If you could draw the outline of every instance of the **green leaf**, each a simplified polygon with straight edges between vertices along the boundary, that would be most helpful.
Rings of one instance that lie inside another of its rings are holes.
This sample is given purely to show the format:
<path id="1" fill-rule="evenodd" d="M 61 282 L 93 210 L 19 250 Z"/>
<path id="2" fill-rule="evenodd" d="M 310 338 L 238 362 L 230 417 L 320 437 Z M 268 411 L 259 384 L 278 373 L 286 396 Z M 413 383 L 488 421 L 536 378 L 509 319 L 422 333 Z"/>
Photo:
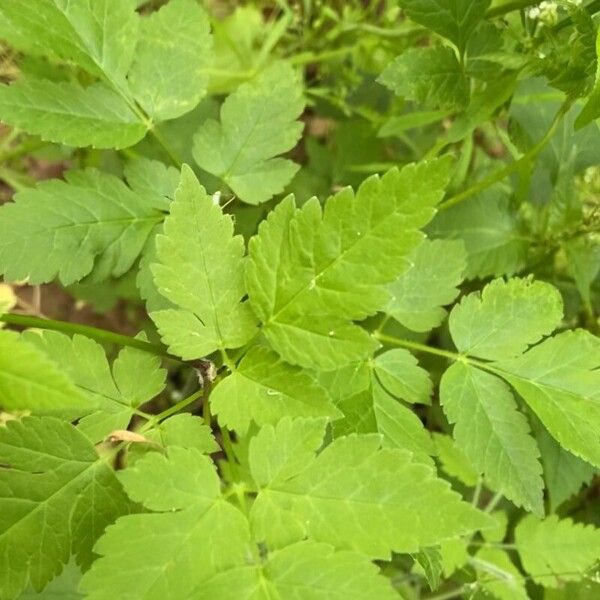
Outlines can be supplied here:
<path id="1" fill-rule="evenodd" d="M 14 202 L 3 205 L 0 209 L 0 270 L 7 280 L 21 280 L 27 278 L 31 285 L 50 281 L 57 277 L 65 285 L 74 283 L 93 271 L 96 279 L 104 279 L 110 276 L 117 277 L 127 272 L 138 257 L 155 226 L 163 220 L 164 215 L 151 196 L 136 193 L 114 176 L 92 169 L 67 172 L 66 181 L 54 180 L 41 183 L 34 189 L 28 189 L 16 194 Z"/>
<path id="2" fill-rule="evenodd" d="M 176 168 L 164 165 L 161 161 L 140 157 L 127 162 L 124 168 L 124 175 L 127 182 L 134 192 L 147 197 L 153 196 L 153 205 L 157 208 L 169 209 L 170 202 L 174 199 L 176 190 L 179 184 L 180 178 L 180 173 Z"/>
<path id="3" fill-rule="evenodd" d="M 77 334 L 71 338 L 64 334 L 52 331 L 44 331 L 41 335 L 31 332 L 24 334 L 26 339 L 45 353 L 71 379 L 78 389 L 78 393 L 88 398 L 86 415 L 80 421 L 77 428 L 95 443 L 102 441 L 113 431 L 127 428 L 136 408 L 158 395 L 165 387 L 166 371 L 160 368 L 160 361 L 159 357 L 131 348 L 125 348 L 121 350 L 111 369 L 102 346 L 89 338 Z"/>
<path id="4" fill-rule="evenodd" d="M 329 199 L 322 210 L 315 198 L 297 210 L 291 197 L 279 204 L 260 225 L 258 235 L 250 240 L 246 280 L 251 306 L 263 324 L 263 333 L 275 350 L 288 362 L 311 368 L 331 370 L 366 357 L 378 346 L 362 329 L 350 323 L 376 313 L 390 301 L 387 286 L 409 266 L 408 255 L 423 238 L 418 228 L 430 220 L 447 180 L 449 164 L 447 158 L 432 162 L 406 166 L 400 171 L 393 169 L 381 178 L 374 176 L 365 180 L 355 195 L 349 187 Z"/>
<path id="5" fill-rule="evenodd" d="M 301 136 L 303 125 L 297 120 L 304 108 L 301 86 L 297 75 L 288 64 L 279 62 L 263 72 L 255 81 L 242 85 L 228 97 L 222 106 L 220 122 L 210 119 L 203 123 L 194 138 L 194 158 L 200 167 L 223 180 L 240 199 L 251 204 L 258 204 L 283 191 L 299 168 L 294 162 L 277 156 L 291 150 Z"/>
<path id="6" fill-rule="evenodd" d="M 443 570 L 442 559 L 439 549 L 436 546 L 431 548 L 426 548 L 418 553 L 414 557 L 418 564 L 423 570 L 426 579 L 430 589 L 434 591 L 439 588 L 440 583 Z"/>
<path id="7" fill-rule="evenodd" d="M 38 593 L 34 591 L 31 587 L 19 596 L 19 600 L 38 600 L 42 599 L 49 600 L 79 600 L 85 597 L 77 591 L 81 577 L 81 572 L 73 560 L 65 566 L 60 575 L 51 581 L 49 585 L 45 587 L 43 591 Z"/>
<path id="8" fill-rule="evenodd" d="M 583 329 L 561 333 L 532 348 L 525 354 L 515 359 L 502 361 L 493 365 L 496 372 L 511 384 L 561 446 L 576 456 L 600 468 L 600 406 L 598 402 L 600 386 L 600 340 Z"/>
<path id="9" fill-rule="evenodd" d="M 0 335 L 0 406 L 8 410 L 27 410 L 35 412 L 54 413 L 73 411 L 78 415 L 84 414 L 92 408 L 84 396 L 62 370 L 35 347 L 22 339 L 14 332 L 1 330 Z"/>
<path id="10" fill-rule="evenodd" d="M 547 198 L 560 167 L 566 162 L 574 159 L 574 169 L 577 174 L 590 166 L 597 165 L 600 160 L 600 148 L 597 142 L 600 125 L 595 121 L 575 131 L 576 116 L 579 109 L 575 103 L 559 122 L 553 135 L 545 145 L 536 161 L 536 169 L 544 175 L 529 190 L 533 199 L 543 204 L 547 202 Z M 511 101 L 510 116 L 514 131 L 513 136 L 520 147 L 528 150 L 541 139 L 549 129 L 550 125 L 565 99 L 565 95 L 549 85 L 544 78 L 529 78 L 522 80 Z"/>
<path id="11" fill-rule="evenodd" d="M 450 435 L 442 434 L 433 432 L 433 437 L 439 461 L 444 472 L 450 476 L 455 478 L 469 487 L 474 487 L 477 483 L 479 479 L 478 474 L 469 460 Z"/>
<path id="12" fill-rule="evenodd" d="M 181 511 L 134 515 L 119 519 L 100 540 L 95 549 L 101 556 L 83 576 L 80 587 L 88 600 L 106 600 L 129 597 L 157 600 L 168 598 L 175 600 L 185 600 L 191 598 L 196 587 L 202 584 L 212 575 L 231 566 L 245 564 L 249 535 L 246 519 L 236 508 L 222 500 L 217 500 L 206 511 L 201 507 L 193 506 Z"/>
<path id="13" fill-rule="evenodd" d="M 194 597 L 198 600 L 267 600 L 274 598 L 324 600 L 331 600 L 336 597 L 352 600 L 394 600 L 398 597 L 391 585 L 385 578 L 379 575 L 377 567 L 371 563 L 360 554 L 346 551 L 336 552 L 330 545 L 309 541 L 302 541 L 269 554 L 268 559 L 261 565 L 237 566 L 216 575 L 204 583 Z"/>
<path id="14" fill-rule="evenodd" d="M 4 20 L 1 37 L 17 48 L 36 55 L 47 55 L 72 62 L 96 76 L 104 75 L 111 81 L 120 86 L 125 86 L 125 78 L 136 49 L 138 21 L 133 0 L 95 0 L 91 2 L 70 2 L 66 0 L 32 0 L 25 3 L 5 2 L 0 8 L 0 19 Z"/>
<path id="15" fill-rule="evenodd" d="M 509 198 L 505 192 L 497 187 L 489 189 L 466 202 L 451 207 L 439 213 L 428 230 L 432 236 L 463 241 L 467 254 L 467 268 L 464 275 L 469 279 L 480 278 L 491 276 L 511 275 L 522 269 L 525 264 L 528 250 L 531 240 L 523 231 L 517 217 L 510 207 Z"/>
<path id="16" fill-rule="evenodd" d="M 233 236 L 233 220 L 213 203 L 189 167 L 185 166 L 182 171 L 181 182 L 164 225 L 164 234 L 157 239 L 159 263 L 153 269 L 155 282 L 161 293 L 179 308 L 156 311 L 151 315 L 170 351 L 186 359 L 199 358 L 220 349 L 240 347 L 248 342 L 255 332 L 254 319 L 247 304 L 240 301 L 244 295 L 243 268 L 244 243 L 241 236 Z"/>
<path id="17" fill-rule="evenodd" d="M 4 123 L 24 130 L 31 134 L 39 135 L 43 140 L 74 146 L 91 146 L 97 148 L 122 148 L 133 145 L 144 137 L 147 131 L 146 124 L 142 123 L 127 103 L 113 90 L 100 82 L 85 88 L 76 83 L 68 82 L 54 82 L 30 78 L 20 82 L 0 86 L 0 118 Z"/>
<path id="18" fill-rule="evenodd" d="M 431 241 L 426 240 L 411 254 L 411 267 L 388 287 L 393 297 L 385 312 L 413 331 L 424 332 L 440 325 L 447 313 L 442 307 L 454 301 L 460 291 L 456 287 L 461 283 L 466 266 L 466 253 L 462 241 L 438 240 Z"/>
<path id="19" fill-rule="evenodd" d="M 148 510 L 163 512 L 185 509 L 192 506 L 208 510 L 221 495 L 219 478 L 210 459 L 195 449 L 174 446 L 169 448 L 167 456 L 156 452 L 149 453 L 130 467 L 119 473 L 119 478 L 131 499 L 144 505 Z"/>
<path id="20" fill-rule="evenodd" d="M 594 120 L 600 118 L 600 58 L 597 61 L 597 66 L 595 84 L 590 94 L 586 103 L 577 117 L 574 128 L 579 129 L 585 126 Z M 597 57 L 600 57 L 600 31 L 598 31 L 596 35 L 596 45 L 595 43 Z"/>
<path id="21" fill-rule="evenodd" d="M 453 49 L 446 46 L 427 48 L 410 48 L 397 57 L 388 65 L 379 78 L 379 82 L 389 88 L 397 95 L 409 100 L 414 100 L 428 108 L 435 109 L 454 109 L 466 106 L 469 100 L 469 86 L 463 70 L 460 65 Z"/>
<path id="22" fill-rule="evenodd" d="M 317 433 L 323 430 L 323 423 L 316 421 L 312 427 L 303 420 L 290 421 L 287 417 L 274 428 L 266 425 L 250 443 L 250 468 L 261 488 L 251 511 L 251 521 L 256 536 L 272 546 L 280 547 L 305 536 L 334 545 L 338 548 L 355 550 L 375 558 L 388 559 L 391 552 L 412 552 L 487 526 L 489 518 L 460 500 L 447 483 L 437 478 L 432 467 L 414 461 L 409 452 L 381 448 L 381 438 L 377 435 L 353 435 L 337 439 L 315 456 Z M 291 434 L 296 440 L 305 435 L 311 430 L 310 443 L 299 449 L 287 441 Z M 286 466 L 285 477 L 271 467 L 275 461 Z M 282 455 L 282 443 L 287 445 L 286 456 Z"/>
<path id="23" fill-rule="evenodd" d="M 129 505 L 112 470 L 96 453 L 92 444 L 71 425 L 53 418 L 26 417 L 21 421 L 12 421 L 0 430 L 0 452 L 3 464 L 0 470 L 0 585 L 4 597 L 14 598 L 30 584 L 38 592 L 67 564 L 72 553 L 76 555 L 78 562 L 88 566 L 92 559 L 91 548 L 106 526 L 128 511 Z"/>
<path id="24" fill-rule="evenodd" d="M 14 292 L 12 287 L 7 284 L 0 284 L 0 316 L 1 316 L 11 311 L 17 303 L 17 297 Z M 0 322 L 0 328 L 2 328 L 5 324 L 2 322 Z"/>
<path id="25" fill-rule="evenodd" d="M 563 449 L 557 441 L 551 436 L 538 419 L 532 416 L 532 428 L 541 452 L 541 459 L 544 470 L 544 477 L 548 494 L 550 511 L 554 513 L 560 505 L 578 492 L 584 484 L 588 484 L 596 473 L 597 469 Z"/>
<path id="26" fill-rule="evenodd" d="M 524 570 L 538 583 L 546 587 L 559 587 L 566 581 L 580 580 L 585 572 L 598 562 L 600 555 L 600 530 L 590 525 L 575 523 L 570 519 L 560 519 L 555 514 L 542 521 L 529 514 L 521 520 L 515 530 L 515 541 Z"/>
<path id="27" fill-rule="evenodd" d="M 211 394 L 211 409 L 218 417 L 219 423 L 242 434 L 246 433 L 251 422 L 261 425 L 276 424 L 283 416 L 300 417 L 325 417 L 332 419 L 340 417 L 342 413 L 333 405 L 325 389 L 320 386 L 309 372 L 283 362 L 276 354 L 263 347 L 254 347 L 246 355 L 231 375 L 220 382 Z"/>
<path id="28" fill-rule="evenodd" d="M 491 3 L 491 0 L 400 0 L 400 4 L 406 11 L 409 17 L 414 21 L 430 29 L 453 42 L 462 53 L 465 49 L 468 39 L 484 16 L 486 11 Z"/>
<path id="29" fill-rule="evenodd" d="M 410 403 L 431 404 L 431 397 L 433 386 L 428 372 L 418 366 L 418 360 L 407 350 L 398 348 L 381 353 L 373 360 L 373 372 L 382 388 L 390 395 Z"/>
<path id="30" fill-rule="evenodd" d="M 406 350 L 398 349 L 381 354 L 373 360 L 349 365 L 334 372 L 322 374 L 321 380 L 330 393 L 336 405 L 344 413 L 344 418 L 333 422 L 331 429 L 335 438 L 353 433 L 378 433 L 382 435 L 383 446 L 412 451 L 417 459 L 432 465 L 431 456 L 434 452 L 431 438 L 422 421 L 412 410 L 401 402 L 399 398 L 411 402 L 428 403 L 432 385 L 428 374 L 418 366 L 416 360 Z"/>
<path id="31" fill-rule="evenodd" d="M 212 43 L 207 15 L 194 0 L 171 0 L 170 2 L 141 20 L 138 42 L 132 67 L 128 79 L 133 96 L 149 116 L 156 120 L 164 120 L 176 118 L 193 109 L 205 94 L 208 81 L 206 68 L 210 62 L 212 50 Z"/>
<path id="32" fill-rule="evenodd" d="M 475 292 L 465 296 L 450 314 L 449 324 L 452 337 L 459 351 L 477 357 L 489 359 L 504 359 L 520 355 L 529 345 L 537 343 L 543 336 L 552 333 L 562 320 L 563 310 L 562 300 L 559 291 L 551 285 L 543 282 L 526 279 L 513 278 L 506 281 L 499 279 L 493 281 L 486 286 L 481 293 Z"/>
<path id="33" fill-rule="evenodd" d="M 173 446 L 198 450 L 202 453 L 210 454 L 218 451 L 220 447 L 215 440 L 211 430 L 205 423 L 202 418 L 194 416 L 188 413 L 180 413 L 161 422 L 160 424 L 144 433 L 146 438 L 157 443 L 166 448 Z"/>
<path id="34" fill-rule="evenodd" d="M 440 398 L 446 415 L 454 427 L 453 436 L 458 446 L 465 454 L 471 463 L 484 477 L 491 488 L 501 493 L 516 504 L 540 515 L 544 515 L 542 469 L 539 460 L 539 450 L 530 432 L 526 417 L 518 411 L 516 403 L 507 385 L 500 378 L 461 362 L 457 362 L 444 373 L 440 386 Z"/>
<path id="35" fill-rule="evenodd" d="M 193 589 L 212 575 L 231 566 L 244 564 L 249 552 L 249 532 L 246 519 L 236 508 L 224 501 L 221 495 L 219 478 L 211 461 L 195 449 L 170 448 L 166 457 L 158 453 L 150 453 L 119 475 L 128 494 L 151 510 L 162 511 L 125 517 L 109 528 L 95 548 L 101 557 L 83 577 L 81 587 L 87 598 L 95 600 L 130 596 L 152 600 L 168 598 L 183 600 L 192 597 Z"/>
<path id="36" fill-rule="evenodd" d="M 473 563 L 477 570 L 477 580 L 485 598 L 491 596 L 500 600 L 528 600 L 529 596 L 526 589 L 524 577 L 510 559 L 507 553 L 502 550 L 494 548 L 480 548 L 474 556 Z"/>

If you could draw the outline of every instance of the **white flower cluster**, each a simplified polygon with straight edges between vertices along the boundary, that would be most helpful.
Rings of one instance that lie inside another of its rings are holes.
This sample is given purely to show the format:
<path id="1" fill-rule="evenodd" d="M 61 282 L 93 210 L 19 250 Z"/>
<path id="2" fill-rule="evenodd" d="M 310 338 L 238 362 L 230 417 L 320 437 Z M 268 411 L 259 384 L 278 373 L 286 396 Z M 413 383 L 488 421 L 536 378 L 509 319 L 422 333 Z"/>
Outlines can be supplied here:
<path id="1" fill-rule="evenodd" d="M 527 14 L 530 19 L 535 20 L 539 20 L 539 25 L 554 26 L 558 21 L 558 5 L 556 2 L 544 0 L 537 6 L 530 8 Z"/>

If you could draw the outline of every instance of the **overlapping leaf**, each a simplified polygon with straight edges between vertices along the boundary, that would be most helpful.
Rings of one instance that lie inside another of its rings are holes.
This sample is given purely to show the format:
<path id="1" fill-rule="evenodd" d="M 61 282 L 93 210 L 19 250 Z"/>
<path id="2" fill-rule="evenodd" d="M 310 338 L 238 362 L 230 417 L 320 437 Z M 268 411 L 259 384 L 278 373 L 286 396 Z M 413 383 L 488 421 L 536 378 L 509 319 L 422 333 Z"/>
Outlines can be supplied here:
<path id="1" fill-rule="evenodd" d="M 311 373 L 283 362 L 276 354 L 265 348 L 256 347 L 250 350 L 231 375 L 218 384 L 211 395 L 211 404 L 213 412 L 218 415 L 220 423 L 240 433 L 245 433 L 251 421 L 259 425 L 274 424 L 284 416 L 303 417 L 320 417 L 337 418 L 342 414 L 332 403 L 326 390 L 317 383 Z"/>
<path id="2" fill-rule="evenodd" d="M 559 587 L 566 581 L 578 580 L 600 560 L 600 531 L 592 526 L 574 522 L 570 519 L 561 519 L 553 515 L 542 521 L 530 515 L 521 520 L 515 530 L 515 541 L 524 570 L 538 583 L 546 587 Z"/>
<path id="3" fill-rule="evenodd" d="M 290 597 L 312 597 L 325 600 L 341 588 L 351 598 L 394 598 L 392 588 L 364 556 L 350 552 L 337 552 L 329 545 L 305 541 L 259 555 L 257 541 L 252 539 L 248 522 L 242 513 L 222 498 L 218 476 L 210 460 L 194 449 L 170 448 L 167 456 L 152 452 L 120 475 L 128 495 L 156 513 L 131 516 L 119 520 L 98 543 L 97 550 L 102 556 L 84 576 L 81 588 L 89 598 L 97 600 L 112 598 L 116 595 L 132 595 L 156 600 L 167 597 L 173 600 L 186 600 L 190 598 L 268 598 L 277 593 Z"/>
<path id="4" fill-rule="evenodd" d="M 539 452 L 524 415 L 518 411 L 515 400 L 506 384 L 495 376 L 462 363 L 456 363 L 445 372 L 441 381 L 440 394 L 442 404 L 449 421 L 455 425 L 453 433 L 454 439 L 473 465 L 483 474 L 491 487 L 499 491 L 512 501 L 538 514 L 543 514 L 543 482 L 541 477 L 542 469 L 539 459 Z"/>
<path id="5" fill-rule="evenodd" d="M 457 286 L 461 283 L 466 266 L 466 253 L 462 241 L 438 240 L 425 240 L 411 255 L 411 267 L 396 281 L 388 287 L 393 297 L 386 309 L 387 313 L 406 327 L 415 331 L 427 331 L 439 325 L 446 315 L 446 311 L 441 307 L 452 302 L 458 294 Z"/>
<path id="6" fill-rule="evenodd" d="M 291 150 L 300 137 L 303 126 L 297 119 L 305 106 L 299 79 L 290 66 L 284 63 L 277 63 L 264 72 L 253 82 L 242 85 L 226 99 L 221 109 L 221 121 L 208 120 L 203 123 L 194 138 L 194 158 L 200 167 L 223 180 L 241 200 L 253 204 L 264 202 L 283 190 L 300 167 L 288 159 L 279 158 L 278 155 Z"/>
<path id="7" fill-rule="evenodd" d="M 69 561 L 70 554 L 75 554 L 79 562 L 87 566 L 92 560 L 92 547 L 107 525 L 129 510 L 129 504 L 111 468 L 98 456 L 89 440 L 69 424 L 50 417 L 40 418 L 28 417 L 20 421 L 9 422 L 6 428 L 0 428 L 0 451 L 2 458 L 0 473 L 0 597 L 14 598 L 30 584 L 39 592 Z"/>
<path id="8" fill-rule="evenodd" d="M 381 75 L 379 81 L 398 95 L 410 100 L 414 100 L 429 108 L 457 109 L 463 107 L 468 103 L 469 95 L 469 84 L 454 52 L 450 47 L 441 46 L 430 48 L 410 48 L 400 55 L 388 65 Z"/>
<path id="9" fill-rule="evenodd" d="M 28 279 L 31 284 L 47 282 L 57 277 L 64 284 L 74 283 L 94 270 L 97 278 L 122 275 L 129 270 L 141 252 L 153 230 L 164 218 L 164 208 L 154 194 L 137 193 L 116 177 L 93 169 L 67 172 L 66 181 L 53 180 L 39 184 L 35 189 L 24 190 L 16 195 L 14 203 L 5 204 L 0 210 L 0 270 L 8 280 Z"/>
<path id="10" fill-rule="evenodd" d="M 248 305 L 240 300 L 245 294 L 243 271 L 244 242 L 241 236 L 234 236 L 232 219 L 222 211 L 200 185 L 189 167 L 184 167 L 181 182 L 171 207 L 171 212 L 164 225 L 164 233 L 158 237 L 158 262 L 153 269 L 155 282 L 161 294 L 178 307 L 154 312 L 151 316 L 157 325 L 163 339 L 173 352 L 187 359 L 201 357 L 219 349 L 238 347 L 249 341 L 255 332 L 255 320 Z"/>
<path id="11" fill-rule="evenodd" d="M 141 17 L 135 12 L 136 4 L 133 0 L 99 0 L 95 2 L 67 2 L 63 0 L 34 0 L 26 3 L 4 3 L 0 9 L 1 36 L 15 47 L 33 54 L 66 61 L 85 70 L 99 81 L 85 88 L 75 83 L 27 78 L 20 82 L 0 87 L 0 119 L 46 140 L 77 146 L 93 146 L 99 148 L 122 148 L 138 143 L 152 126 L 152 121 L 176 117 L 194 108 L 206 91 L 207 79 L 203 70 L 210 55 L 211 40 L 206 16 L 201 8 L 190 0 L 175 0 L 160 11 L 148 17 Z"/>
<path id="12" fill-rule="evenodd" d="M 381 178 L 371 177 L 362 184 L 355 195 L 349 188 L 328 200 L 323 211 L 315 198 L 296 210 L 293 200 L 289 198 L 277 206 L 260 226 L 258 235 L 250 241 L 246 281 L 251 306 L 263 324 L 262 331 L 275 350 L 290 363 L 329 370 L 366 357 L 376 346 L 363 330 L 351 323 L 376 313 L 390 300 L 387 286 L 409 266 L 408 256 L 423 238 L 418 229 L 432 218 L 435 204 L 441 199 L 448 174 L 448 160 L 442 160 L 404 167 L 401 171 L 393 169 Z"/>
<path id="13" fill-rule="evenodd" d="M 208 17 L 193 0 L 172 0 L 158 11 L 141 20 L 138 42 L 136 48 L 134 61 L 128 78 L 132 94 L 149 116 L 159 121 L 175 118 L 193 109 L 205 94 L 208 81 L 206 68 L 210 61 L 212 40 L 209 31 Z"/>
<path id="14" fill-rule="evenodd" d="M 250 467 L 261 489 L 251 511 L 254 534 L 276 548 L 305 537 L 332 544 L 341 549 L 352 549 L 376 558 L 387 558 L 391 552 L 413 552 L 489 525 L 487 517 L 459 499 L 446 482 L 437 478 L 432 467 L 415 461 L 409 452 L 381 448 L 381 438 L 377 435 L 355 435 L 339 438 L 317 454 L 320 433 L 324 433 L 324 422 L 284 419 L 274 428 L 267 426 L 252 440 L 250 447 Z"/>
<path id="15" fill-rule="evenodd" d="M 432 30 L 453 42 L 461 52 L 465 49 L 467 41 L 491 4 L 491 0 L 401 0 L 400 4 L 406 11 L 409 17 L 416 22 Z"/>
<path id="16" fill-rule="evenodd" d="M 160 368 L 160 358 L 142 351 L 131 348 L 123 348 L 110 369 L 104 349 L 96 342 L 82 335 L 76 335 L 71 338 L 61 333 L 46 330 L 43 335 L 33 334 L 25 334 L 28 341 L 39 348 L 66 374 L 77 387 L 78 394 L 83 395 L 87 400 L 87 408 L 77 427 L 93 442 L 100 442 L 114 430 L 126 429 L 136 408 L 159 394 L 165 386 L 166 372 Z"/>
<path id="17" fill-rule="evenodd" d="M 0 331 L 0 407 L 7 410 L 23 410 L 38 413 L 64 413 L 79 416 L 92 410 L 89 401 L 62 370 L 31 344 L 21 339 L 17 333 L 8 331 Z"/>

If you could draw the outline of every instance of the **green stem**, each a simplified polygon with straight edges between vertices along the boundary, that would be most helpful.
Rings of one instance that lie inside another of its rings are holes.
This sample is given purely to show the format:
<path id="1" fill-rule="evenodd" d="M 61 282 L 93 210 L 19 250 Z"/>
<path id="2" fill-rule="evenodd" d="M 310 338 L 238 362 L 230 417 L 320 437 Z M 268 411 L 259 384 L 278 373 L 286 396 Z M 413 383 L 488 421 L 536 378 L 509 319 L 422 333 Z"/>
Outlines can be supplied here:
<path id="1" fill-rule="evenodd" d="M 158 422 L 162 421 L 171 416 L 178 413 L 204 395 L 204 388 L 200 388 L 200 389 L 163 411 L 157 415 L 151 420 L 153 424 L 152 426 Z"/>
<path id="2" fill-rule="evenodd" d="M 294 65 L 301 65 L 320 62 L 349 54 L 355 51 L 359 47 L 356 45 L 352 45 L 321 52 L 322 53 L 307 52 L 298 54 L 288 59 L 289 62 Z"/>
<path id="3" fill-rule="evenodd" d="M 451 207 L 477 194 L 491 186 L 501 181 L 509 175 L 517 171 L 531 161 L 535 159 L 555 133 L 564 115 L 569 109 L 571 105 L 571 100 L 567 99 L 560 108 L 554 118 L 549 129 L 541 140 L 519 159 L 507 165 L 498 171 L 490 175 L 474 185 L 442 202 L 438 207 L 440 211 Z"/>
<path id="4" fill-rule="evenodd" d="M 499 493 L 496 493 L 490 500 L 484 509 L 484 512 L 491 513 L 503 497 L 503 494 Z"/>
<path id="5" fill-rule="evenodd" d="M 502 16 L 511 12 L 524 9 L 534 5 L 538 5 L 540 0 L 515 0 L 502 4 L 502 5 L 493 7 L 488 10 L 485 15 L 486 18 L 494 18 Z"/>
<path id="6" fill-rule="evenodd" d="M 480 476 L 477 481 L 476 487 L 475 487 L 473 495 L 471 504 L 476 507 L 478 507 L 481 492 L 482 488 L 482 481 Z"/>
<path id="7" fill-rule="evenodd" d="M 424 600 L 448 600 L 462 596 L 466 593 L 473 590 L 473 586 L 470 584 L 465 584 L 465 585 L 450 591 L 440 594 L 426 597 Z"/>
<path id="8" fill-rule="evenodd" d="M 183 162 L 178 156 L 155 126 L 149 130 L 151 134 L 163 149 L 168 156 L 172 163 L 176 168 L 180 169 L 183 163 Z"/>
<path id="9" fill-rule="evenodd" d="M 408 340 L 397 338 L 377 331 L 372 334 L 374 338 L 382 342 L 401 347 L 417 351 L 431 354 L 447 358 L 453 361 L 464 360 L 464 356 L 459 354 Z"/>
<path id="10" fill-rule="evenodd" d="M 375 339 L 388 344 L 406 348 L 418 352 L 422 352 L 442 357 L 454 361 L 460 361 L 490 372 L 498 373 L 490 364 L 466 355 L 437 348 L 424 344 L 392 336 L 375 331 L 371 334 Z"/>
<path id="11" fill-rule="evenodd" d="M 221 432 L 222 446 L 226 456 L 227 460 L 231 467 L 232 471 L 237 472 L 237 461 L 233 447 L 233 444 L 229 430 L 225 427 L 221 427 Z"/>
<path id="12" fill-rule="evenodd" d="M 12 325 L 28 328 L 36 328 L 48 330 L 59 331 L 70 335 L 75 334 L 80 334 L 102 343 L 106 343 L 135 348 L 156 355 L 179 362 L 186 362 L 169 354 L 164 346 L 109 331 L 86 325 L 55 320 L 31 316 L 8 313 L 0 316 L 0 321 Z"/>

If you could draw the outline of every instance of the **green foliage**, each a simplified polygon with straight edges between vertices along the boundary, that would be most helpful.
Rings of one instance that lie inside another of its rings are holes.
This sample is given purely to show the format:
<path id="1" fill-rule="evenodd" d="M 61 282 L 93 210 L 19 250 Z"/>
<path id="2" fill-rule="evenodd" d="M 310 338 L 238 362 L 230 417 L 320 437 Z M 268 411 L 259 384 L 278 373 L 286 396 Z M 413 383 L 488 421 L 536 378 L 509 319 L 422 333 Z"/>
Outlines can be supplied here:
<path id="1" fill-rule="evenodd" d="M 257 204 L 268 200 L 275 194 L 282 192 L 300 167 L 289 160 L 276 157 L 294 147 L 302 132 L 302 124 L 295 120 L 303 111 L 302 89 L 297 76 L 290 67 L 281 62 L 262 73 L 254 82 L 240 86 L 222 105 L 220 122 L 209 120 L 205 121 L 194 137 L 194 158 L 200 167 L 223 180 L 240 199 L 251 204 Z"/>
<path id="2" fill-rule="evenodd" d="M 0 446 L 3 458 L 11 468 L 2 467 L 0 482 L 2 509 L 0 541 L 2 564 L 0 583 L 3 597 L 16 597 L 25 587 L 29 580 L 38 592 L 61 570 L 61 565 L 66 564 L 71 554 L 75 555 L 79 563 L 89 565 L 92 559 L 92 547 L 105 528 L 121 515 L 129 512 L 130 505 L 112 469 L 98 456 L 89 440 L 68 423 L 49 417 L 41 418 L 29 417 L 20 422 L 12 422 L 0 431 Z"/>
<path id="3" fill-rule="evenodd" d="M 597 597 L 600 554 L 597 479 L 600 462 L 600 171 L 598 1 L 384 0 L 380 2 L 197 2 L 193 0 L 7 0 L 0 3 L 0 394 L 0 600 L 39 598 L 161 600 L 282 600 L 479 598 L 548 600 Z"/>

